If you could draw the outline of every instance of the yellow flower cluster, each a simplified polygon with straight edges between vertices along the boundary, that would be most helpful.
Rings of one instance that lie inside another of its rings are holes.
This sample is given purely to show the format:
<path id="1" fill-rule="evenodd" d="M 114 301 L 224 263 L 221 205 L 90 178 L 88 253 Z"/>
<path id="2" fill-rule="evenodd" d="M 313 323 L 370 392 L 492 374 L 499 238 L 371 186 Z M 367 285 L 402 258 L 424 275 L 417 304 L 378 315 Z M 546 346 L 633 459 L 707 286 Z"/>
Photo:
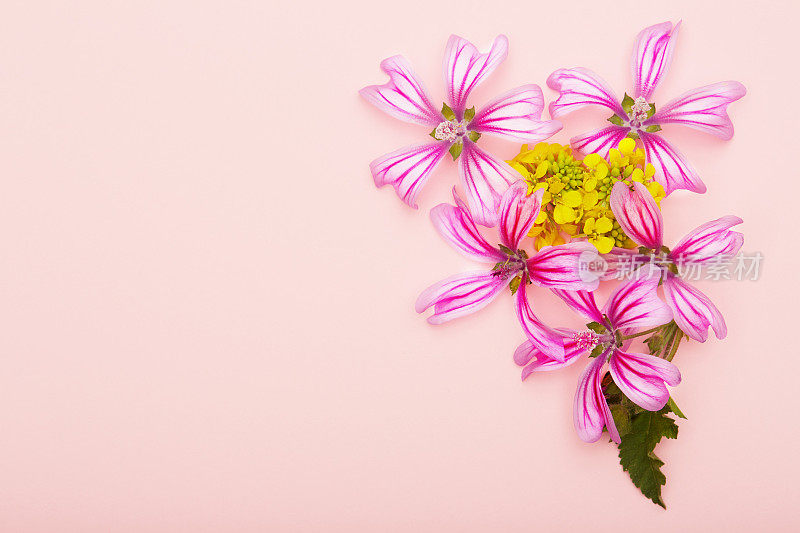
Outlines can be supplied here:
<path id="1" fill-rule="evenodd" d="M 614 247 L 634 248 L 635 244 L 623 231 L 615 219 L 609 204 L 612 187 L 618 181 L 630 182 L 637 181 L 644 184 L 658 203 L 665 195 L 664 189 L 653 177 L 655 170 L 651 164 L 645 164 L 645 154 L 641 148 L 636 149 L 634 139 L 626 138 L 619 143 L 618 148 L 612 148 L 607 160 L 596 154 L 589 154 L 583 160 L 575 158 L 570 147 L 554 143 L 539 143 L 532 150 L 525 144 L 518 155 L 508 163 L 523 176 L 529 186 L 529 194 L 539 189 L 544 189 L 541 211 L 529 235 L 536 238 L 535 245 L 538 250 L 545 246 L 563 244 L 572 238 L 585 238 L 597 247 L 599 253 L 607 253 Z"/>

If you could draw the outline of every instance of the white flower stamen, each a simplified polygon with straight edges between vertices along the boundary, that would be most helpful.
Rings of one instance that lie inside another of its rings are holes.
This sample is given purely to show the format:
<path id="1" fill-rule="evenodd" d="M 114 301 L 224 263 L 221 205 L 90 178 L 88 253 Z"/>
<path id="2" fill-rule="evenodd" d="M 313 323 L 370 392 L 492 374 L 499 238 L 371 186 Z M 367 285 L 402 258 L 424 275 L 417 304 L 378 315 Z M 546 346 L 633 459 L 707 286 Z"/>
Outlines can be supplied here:
<path id="1" fill-rule="evenodd" d="M 632 125 L 637 127 L 648 118 L 648 114 L 650 110 L 651 106 L 642 96 L 635 98 L 633 105 L 631 107 L 631 115 L 630 120 Z"/>
<path id="2" fill-rule="evenodd" d="M 452 142 L 457 140 L 466 134 L 466 125 L 465 121 L 444 121 L 437 126 L 434 133 L 434 137 L 438 140 Z"/>

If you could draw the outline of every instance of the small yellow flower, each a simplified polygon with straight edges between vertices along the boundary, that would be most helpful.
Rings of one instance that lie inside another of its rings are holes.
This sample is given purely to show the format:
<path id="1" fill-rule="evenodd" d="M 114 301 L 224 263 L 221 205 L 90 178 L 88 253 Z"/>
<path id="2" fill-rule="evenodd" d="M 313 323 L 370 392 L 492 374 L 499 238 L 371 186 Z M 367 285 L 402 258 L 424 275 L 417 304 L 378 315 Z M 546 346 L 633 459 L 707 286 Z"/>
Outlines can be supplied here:
<path id="1" fill-rule="evenodd" d="M 613 223 L 608 217 L 604 216 L 597 219 L 589 218 L 585 221 L 583 231 L 589 241 L 597 248 L 600 253 L 604 254 L 610 252 L 615 244 L 615 239 L 609 236 L 605 235 L 613 230 Z"/>

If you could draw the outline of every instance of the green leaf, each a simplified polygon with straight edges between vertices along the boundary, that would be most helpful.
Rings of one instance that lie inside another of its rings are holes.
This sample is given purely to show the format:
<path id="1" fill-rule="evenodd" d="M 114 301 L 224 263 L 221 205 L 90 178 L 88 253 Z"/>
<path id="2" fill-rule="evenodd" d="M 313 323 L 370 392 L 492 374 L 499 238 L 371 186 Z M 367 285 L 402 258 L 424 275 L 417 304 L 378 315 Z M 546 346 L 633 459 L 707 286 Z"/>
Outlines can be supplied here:
<path id="1" fill-rule="evenodd" d="M 606 328 L 601 324 L 595 321 L 589 323 L 587 323 L 586 326 L 589 329 L 597 333 L 604 333 L 606 332 Z"/>
<path id="2" fill-rule="evenodd" d="M 607 120 L 613 124 L 620 126 L 624 125 L 623 124 L 623 119 L 616 114 L 615 114 L 610 117 Z"/>
<path id="3" fill-rule="evenodd" d="M 432 137 L 437 140 L 441 140 L 439 139 L 437 139 L 436 134 L 436 128 L 435 128 L 428 134 Z"/>
<path id="4" fill-rule="evenodd" d="M 675 402 L 671 396 L 668 401 L 667 406 L 669 410 L 670 411 L 680 418 L 684 419 L 688 418 L 684 415 Z"/>
<path id="5" fill-rule="evenodd" d="M 637 140 L 639 139 L 639 136 L 637 132 L 635 131 L 630 131 L 629 133 L 628 131 L 627 137 L 632 139 Z"/>
<path id="6" fill-rule="evenodd" d="M 651 103 L 647 115 L 648 118 L 652 117 L 655 113 L 656 111 L 656 107 L 654 103 Z"/>
<path id="7" fill-rule="evenodd" d="M 498 244 L 499 249 L 504 253 L 507 255 L 515 255 L 513 250 L 502 244 Z"/>
<path id="8" fill-rule="evenodd" d="M 469 131 L 467 135 L 468 135 L 468 137 L 472 142 L 476 142 L 481 136 L 481 134 L 477 132 L 473 131 Z"/>
<path id="9" fill-rule="evenodd" d="M 634 103 L 635 102 L 633 98 L 626 93 L 625 92 L 621 105 L 624 111 L 629 115 L 631 114 L 631 110 Z"/>
<path id="10" fill-rule="evenodd" d="M 512 279 L 509 285 L 512 295 L 515 294 L 521 284 L 522 278 L 521 276 L 516 276 L 516 277 Z"/>
<path id="11" fill-rule="evenodd" d="M 445 119 L 449 121 L 453 121 L 457 118 L 453 110 L 445 103 L 444 102 L 442 108 L 441 112 Z"/>
<path id="12" fill-rule="evenodd" d="M 649 133 L 654 133 L 662 130 L 661 126 L 657 124 L 652 125 L 648 126 L 644 130 Z"/>
<path id="13" fill-rule="evenodd" d="M 630 411 L 620 404 L 611 404 L 609 406 L 615 425 L 620 436 L 623 437 L 629 433 L 631 429 L 631 415 Z"/>
<path id="14" fill-rule="evenodd" d="M 464 120 L 467 122 L 471 121 L 474 117 L 476 113 L 476 111 L 475 107 L 471 107 L 473 108 L 467 109 L 464 113 Z"/>
<path id="15" fill-rule="evenodd" d="M 450 153 L 454 161 L 459 157 L 463 149 L 463 144 L 460 140 L 459 142 L 453 143 L 449 149 L 449 153 Z"/>
<path id="16" fill-rule="evenodd" d="M 590 357 L 594 358 L 600 356 L 603 352 L 605 348 L 606 347 L 602 344 L 597 344 L 592 351 L 589 356 Z"/>
<path id="17" fill-rule="evenodd" d="M 665 340 L 664 337 L 656 333 L 650 337 L 645 340 L 645 342 L 648 346 L 650 354 L 655 354 L 663 348 Z"/>
<path id="18" fill-rule="evenodd" d="M 661 469 L 664 463 L 654 454 L 655 447 L 664 437 L 675 439 L 678 434 L 678 427 L 673 419 L 666 416 L 669 408 L 665 408 L 658 412 L 644 411 L 634 416 L 631 422 L 630 431 L 623 436 L 619 445 L 619 459 L 624 471 L 627 471 L 634 485 L 650 500 L 666 509 L 664 502 L 661 496 L 661 488 L 666 482 L 666 478 Z"/>

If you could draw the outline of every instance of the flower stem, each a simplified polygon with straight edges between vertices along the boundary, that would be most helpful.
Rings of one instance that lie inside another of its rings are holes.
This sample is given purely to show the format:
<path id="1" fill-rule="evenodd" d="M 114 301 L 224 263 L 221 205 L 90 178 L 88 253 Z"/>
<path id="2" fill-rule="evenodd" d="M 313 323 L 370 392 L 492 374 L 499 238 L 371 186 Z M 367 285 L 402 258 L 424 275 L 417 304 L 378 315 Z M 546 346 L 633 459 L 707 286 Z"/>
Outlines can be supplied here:
<path id="1" fill-rule="evenodd" d="M 659 330 L 665 326 L 657 326 L 659 327 L 652 328 L 648 330 L 634 334 L 622 336 L 621 335 L 620 340 L 626 340 L 635 338 L 649 334 L 655 332 Z"/>

